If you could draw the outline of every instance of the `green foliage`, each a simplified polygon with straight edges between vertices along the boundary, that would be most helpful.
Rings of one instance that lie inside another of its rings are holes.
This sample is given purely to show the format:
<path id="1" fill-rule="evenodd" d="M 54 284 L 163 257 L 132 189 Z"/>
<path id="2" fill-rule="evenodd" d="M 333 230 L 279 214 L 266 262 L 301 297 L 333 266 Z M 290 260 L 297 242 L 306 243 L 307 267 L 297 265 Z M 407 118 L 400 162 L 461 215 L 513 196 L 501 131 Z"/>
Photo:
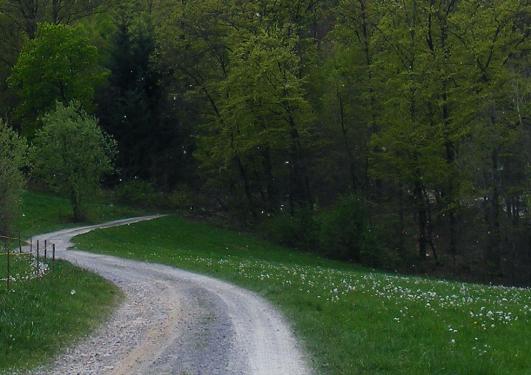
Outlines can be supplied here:
<path id="1" fill-rule="evenodd" d="M 113 140 L 104 133 L 99 127 L 96 119 L 88 115 L 73 102 L 68 106 L 58 103 L 55 111 L 48 114 L 43 118 L 43 128 L 38 131 L 35 140 L 35 151 L 34 160 L 36 173 L 52 190 L 66 194 L 70 198 L 75 220 L 82 220 L 84 215 L 83 208 L 86 198 L 98 190 L 103 176 L 113 171 L 112 162 L 115 152 L 115 145 Z"/>
<path id="2" fill-rule="evenodd" d="M 368 210 L 363 199 L 355 195 L 351 195 L 342 199 L 329 211 L 322 214 L 321 219 L 320 247 L 323 254 L 330 257 L 353 261 L 374 266 L 381 266 L 383 262 L 382 245 L 378 241 L 378 236 L 376 228 L 370 224 Z"/>
<path id="3" fill-rule="evenodd" d="M 290 21 L 298 17 L 297 10 L 287 3 L 277 7 L 265 3 L 268 15 L 262 18 L 263 9 L 256 3 L 248 3 L 240 7 L 235 4 L 228 5 L 216 0 L 207 0 L 177 4 L 159 31 L 160 47 L 158 57 L 159 66 L 174 72 L 177 91 L 189 106 L 201 109 L 194 119 L 202 125 L 197 138 L 197 149 L 194 155 L 199 162 L 201 175 L 223 204 L 255 218 L 262 207 L 270 212 L 278 208 L 278 201 L 288 193 L 293 206 L 305 206 L 312 200 L 308 184 L 307 150 L 312 148 L 309 135 L 315 119 L 307 95 L 307 75 L 301 54 L 311 55 L 299 47 L 309 44 L 304 36 L 293 32 Z M 292 181 L 290 186 L 275 186 L 275 179 Z M 228 198 L 224 192 L 229 186 L 233 193 Z M 244 196 L 245 200 L 231 198 L 237 195 Z M 226 17 L 233 19 L 230 23 L 225 22 Z M 265 194 L 259 191 L 264 186 Z M 205 29 L 197 28 L 200 23 Z M 170 35 L 180 35 L 176 39 Z"/>
<path id="4" fill-rule="evenodd" d="M 300 60 L 295 51 L 298 40 L 289 36 L 282 30 L 270 29 L 247 35 L 238 34 L 238 40 L 229 56 L 232 62 L 231 69 L 226 79 L 220 83 L 221 90 L 228 94 L 218 99 L 219 115 L 205 133 L 199 139 L 196 156 L 204 170 L 213 170 L 217 173 L 226 170 L 244 179 L 243 183 L 251 184 L 249 175 L 255 174 L 270 182 L 273 178 L 271 169 L 279 167 L 283 177 L 291 179 L 296 186 L 305 187 L 305 172 L 302 162 L 303 149 L 308 148 L 308 140 L 313 118 L 311 108 L 305 96 L 304 79 L 297 74 Z M 303 205 L 309 198 L 309 192 L 294 190 L 290 192 L 294 201 Z M 267 196 L 270 201 L 264 204 L 273 205 L 278 199 L 273 189 L 268 189 Z M 254 202 L 249 191 L 245 191 L 249 205 L 253 206 Z"/>
<path id="5" fill-rule="evenodd" d="M 180 143 L 185 141 L 183 134 L 187 134 L 179 122 L 166 120 L 168 115 L 173 115 L 173 109 L 166 106 L 168 98 L 163 96 L 164 92 L 160 81 L 162 76 L 151 61 L 156 47 L 154 28 L 152 21 L 136 2 L 126 1 L 113 13 L 113 24 L 105 67 L 109 69 L 110 75 L 106 83 L 98 92 L 96 113 L 102 127 L 117 140 L 119 153 L 116 164 L 123 180 L 141 179 L 150 181 L 165 189 L 171 188 L 180 173 L 185 167 L 176 164 L 185 164 L 185 160 L 192 158 L 184 153 Z"/>
<path id="6" fill-rule="evenodd" d="M 307 251 L 312 251 L 330 258 L 340 259 L 372 266 L 392 266 L 392 261 L 385 250 L 379 231 L 369 220 L 370 216 L 364 200 L 356 195 L 352 194 L 341 199 L 332 207 L 322 212 L 318 212 L 308 209 L 299 209 L 292 215 L 285 213 L 274 215 L 264 220 L 259 226 L 259 231 L 264 234 L 266 238 L 276 243 Z"/>
<path id="7" fill-rule="evenodd" d="M 300 60 L 296 53 L 298 39 L 287 35 L 284 30 L 259 30 L 256 35 L 251 34 L 245 38 L 235 47 L 230 56 L 232 64 L 229 76 L 223 83 L 224 91 L 230 93 L 229 97 L 222 102 L 222 117 L 232 127 L 238 149 L 244 154 L 255 151 L 257 147 L 268 147 L 272 150 L 288 151 L 290 144 L 290 132 L 294 126 L 303 139 L 308 135 L 311 119 L 311 108 L 305 96 L 304 84 L 305 80 L 298 75 Z"/>
<path id="8" fill-rule="evenodd" d="M 204 209 L 208 204 L 200 193 L 193 191 L 186 186 L 178 186 L 170 192 L 163 192 L 157 191 L 152 183 L 138 179 L 120 183 L 114 190 L 114 196 L 117 201 L 124 204 L 135 207 L 148 208 L 155 208 L 167 210 L 178 210 L 193 211 L 197 208 Z"/>
<path id="9" fill-rule="evenodd" d="M 97 23 L 97 19 L 102 18 L 102 12 L 110 2 L 106 0 L 8 0 L 0 0 L 0 32 L 2 36 L 0 40 L 0 112 L 6 121 L 18 128 L 21 120 L 34 121 L 33 117 L 28 120 L 16 115 L 15 109 L 20 103 L 15 90 L 9 88 L 6 80 L 10 76 L 22 49 L 28 40 L 34 39 L 37 33 L 38 25 L 43 23 L 75 25 L 81 22 L 90 28 L 93 22 L 98 24 L 95 34 L 105 34 L 105 30 L 101 29 L 101 24 Z M 24 124 L 31 129 L 31 124 Z"/>
<path id="10" fill-rule="evenodd" d="M 251 225 L 284 209 L 293 212 L 320 206 L 331 207 L 343 196 L 353 192 L 371 202 L 370 220 L 386 228 L 384 262 L 456 274 L 486 260 L 509 282 L 515 282 L 513 265 L 529 268 L 529 256 L 516 251 L 527 240 L 523 230 L 531 213 L 529 201 L 531 146 L 528 59 L 530 43 L 528 23 L 530 8 L 525 0 L 472 1 L 277 0 L 111 1 L 105 11 L 79 22 L 91 32 L 79 32 L 79 27 L 43 24 L 41 35 L 36 32 L 38 23 L 71 24 L 103 1 L 31 0 L 37 7 L 25 7 L 26 1 L 5 0 L 0 6 L 0 55 L 0 110 L 15 128 L 31 129 L 36 119 L 61 99 L 61 88 L 77 89 L 66 96 L 79 99 L 87 111 L 94 110 L 103 128 L 118 141 L 117 175 L 109 183 L 139 179 L 151 182 L 155 190 L 168 192 L 187 184 L 185 192 L 201 191 L 206 211 L 219 210 Z M 110 78 L 97 92 L 94 108 L 84 101 L 101 71 L 92 44 L 97 45 Z M 185 207 L 197 195 L 177 192 L 175 202 L 158 194 L 156 198 L 137 197 L 160 206 Z M 14 122 L 12 112 L 18 106 L 24 123 Z M 9 90 L 5 81 L 18 58 Z M 280 218 L 289 229 L 297 226 L 288 218 Z M 471 217 L 481 221 L 477 226 L 466 224 Z M 529 272 L 518 277 L 529 281 Z"/>
<path id="11" fill-rule="evenodd" d="M 166 199 L 166 204 L 168 208 L 182 210 L 194 210 L 197 206 L 202 207 L 206 206 L 204 198 L 200 193 L 192 191 L 191 189 L 184 185 L 182 186 L 178 186 L 171 192 L 167 194 Z"/>
<path id="12" fill-rule="evenodd" d="M 40 25 L 36 37 L 25 44 L 9 79 L 10 85 L 18 90 L 21 100 L 19 111 L 27 131 L 31 132 L 36 120 L 52 109 L 58 100 L 66 105 L 73 100 L 77 100 L 85 110 L 91 110 L 96 89 L 103 81 L 107 74 L 98 64 L 98 49 L 91 44 L 80 26 L 74 27 L 63 25 L 54 25 L 45 23 Z"/>
<path id="13" fill-rule="evenodd" d="M 6 124 L 0 118 L 0 234 L 7 234 L 12 228 L 14 221 L 19 213 L 20 199 L 23 188 L 25 184 L 25 178 L 22 169 L 28 165 L 27 154 L 28 148 L 25 139 L 19 136 Z"/>
<path id="14" fill-rule="evenodd" d="M 260 231 L 269 239 L 277 243 L 307 251 L 310 250 L 317 250 L 319 247 L 319 232 L 320 224 L 316 219 L 313 212 L 309 209 L 300 209 L 293 215 L 286 213 L 277 214 L 265 220 L 260 226 Z"/>
<path id="15" fill-rule="evenodd" d="M 92 15 L 108 1 L 106 0 L 78 0 L 74 1 L 68 0 L 4 0 L 0 2 L 0 14 L 4 15 L 7 20 L 2 20 L 4 25 L 11 28 L 10 32 L 16 35 L 21 33 L 24 38 L 33 39 L 38 30 L 38 25 L 47 22 L 54 24 L 71 24 Z"/>
<path id="16" fill-rule="evenodd" d="M 117 186 L 114 192 L 117 200 L 122 203 L 143 207 L 150 207 L 160 201 L 159 195 L 156 191 L 151 183 L 141 180 L 133 180 L 131 181 L 124 182 Z"/>

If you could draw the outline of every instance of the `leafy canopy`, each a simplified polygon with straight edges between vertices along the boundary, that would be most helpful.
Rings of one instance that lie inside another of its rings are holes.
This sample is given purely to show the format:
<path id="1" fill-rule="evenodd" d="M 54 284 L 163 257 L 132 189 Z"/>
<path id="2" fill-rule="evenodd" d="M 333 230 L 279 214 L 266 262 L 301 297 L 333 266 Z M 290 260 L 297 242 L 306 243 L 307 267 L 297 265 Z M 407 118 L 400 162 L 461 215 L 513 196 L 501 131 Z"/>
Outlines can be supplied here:
<path id="1" fill-rule="evenodd" d="M 19 207 L 19 200 L 25 181 L 22 169 L 27 163 L 27 145 L 25 140 L 0 119 L 0 234 L 5 233 L 11 228 L 13 219 L 15 218 Z"/>
<path id="2" fill-rule="evenodd" d="M 66 106 L 58 102 L 56 110 L 44 116 L 43 121 L 43 128 L 37 132 L 35 142 L 36 151 L 35 158 L 35 171 L 49 187 L 58 192 L 69 195 L 73 209 L 75 219 L 80 220 L 84 218 L 83 201 L 91 194 L 98 190 L 103 175 L 113 170 L 112 162 L 115 152 L 115 142 L 101 130 L 95 118 L 90 116 L 80 109 L 78 103 L 74 102 Z"/>
<path id="3" fill-rule="evenodd" d="M 19 57 L 9 80 L 10 85 L 18 90 L 21 101 L 19 109 L 19 115 L 28 122 L 24 126 L 35 126 L 35 121 L 54 107 L 55 102 L 59 101 L 66 104 L 73 100 L 77 101 L 87 110 L 91 109 L 96 87 L 106 78 L 106 71 L 98 65 L 98 52 L 96 47 L 92 45 L 80 26 L 76 27 L 64 25 L 54 25 L 45 23 L 40 25 L 35 39 L 28 41 L 24 47 Z"/>

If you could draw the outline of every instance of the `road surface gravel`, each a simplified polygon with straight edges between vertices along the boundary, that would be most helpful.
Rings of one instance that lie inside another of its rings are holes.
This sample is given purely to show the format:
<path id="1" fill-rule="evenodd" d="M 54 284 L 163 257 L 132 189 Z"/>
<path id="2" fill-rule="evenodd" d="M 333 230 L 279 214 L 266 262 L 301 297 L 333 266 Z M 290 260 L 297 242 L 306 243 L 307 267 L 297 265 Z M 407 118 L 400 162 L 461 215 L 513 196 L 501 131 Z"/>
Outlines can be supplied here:
<path id="1" fill-rule="evenodd" d="M 145 374 L 162 375 L 166 374 L 187 375 L 227 374 L 234 375 L 302 375 L 311 373 L 305 356 L 286 321 L 272 305 L 254 293 L 220 280 L 167 266 L 71 250 L 73 237 L 95 229 L 130 224 L 159 217 L 150 216 L 116 221 L 100 225 L 64 230 L 39 236 L 33 239 L 46 240 L 56 243 L 57 257 L 94 272 L 116 284 L 125 294 L 124 301 L 104 324 L 93 333 L 62 353 L 47 366 L 37 369 L 31 373 L 35 375 L 66 374 L 105 374 L 122 375 Z"/>

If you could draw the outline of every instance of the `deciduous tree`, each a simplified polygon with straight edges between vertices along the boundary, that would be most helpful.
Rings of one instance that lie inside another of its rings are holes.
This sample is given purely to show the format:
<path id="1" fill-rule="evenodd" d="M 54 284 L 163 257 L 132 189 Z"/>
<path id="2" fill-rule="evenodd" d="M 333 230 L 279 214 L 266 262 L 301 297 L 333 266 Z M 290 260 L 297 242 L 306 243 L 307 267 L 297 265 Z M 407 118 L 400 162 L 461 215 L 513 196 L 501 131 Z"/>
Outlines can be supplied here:
<path id="1" fill-rule="evenodd" d="M 115 154 L 115 142 L 101 130 L 95 118 L 89 115 L 81 109 L 78 103 L 73 102 L 67 106 L 58 102 L 55 110 L 44 116 L 42 129 L 37 132 L 35 139 L 34 168 L 36 174 L 53 190 L 65 194 L 70 198 L 74 219 L 79 221 L 85 218 L 85 203 L 87 198 L 98 190 L 103 176 L 113 171 L 113 161 Z"/>
<path id="2" fill-rule="evenodd" d="M 86 110 L 92 109 L 95 89 L 106 78 L 106 72 L 99 64 L 97 48 L 91 44 L 81 27 L 74 27 L 62 25 L 41 24 L 34 40 L 28 41 L 20 55 L 9 79 L 11 85 L 18 90 L 21 100 L 19 114 L 24 120 L 24 127 L 30 133 L 34 129 L 38 118 L 51 110 L 57 100 L 66 104 L 73 100 L 77 100 Z"/>
<path id="3" fill-rule="evenodd" d="M 19 212 L 20 196 L 25 183 L 25 177 L 21 169 L 27 166 L 27 145 L 25 139 L 17 135 L 15 131 L 12 129 L 0 119 L 0 234 L 8 234 L 14 223 Z"/>

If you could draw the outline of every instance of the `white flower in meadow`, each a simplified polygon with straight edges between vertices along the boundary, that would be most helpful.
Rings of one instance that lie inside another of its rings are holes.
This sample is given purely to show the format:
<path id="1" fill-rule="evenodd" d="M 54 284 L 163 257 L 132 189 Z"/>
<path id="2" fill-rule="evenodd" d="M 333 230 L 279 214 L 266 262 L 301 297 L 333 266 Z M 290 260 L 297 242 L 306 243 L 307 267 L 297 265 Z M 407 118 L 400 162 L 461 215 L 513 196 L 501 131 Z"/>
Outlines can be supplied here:
<path id="1" fill-rule="evenodd" d="M 72 289 L 70 293 L 72 296 L 76 294 L 76 290 Z"/>

